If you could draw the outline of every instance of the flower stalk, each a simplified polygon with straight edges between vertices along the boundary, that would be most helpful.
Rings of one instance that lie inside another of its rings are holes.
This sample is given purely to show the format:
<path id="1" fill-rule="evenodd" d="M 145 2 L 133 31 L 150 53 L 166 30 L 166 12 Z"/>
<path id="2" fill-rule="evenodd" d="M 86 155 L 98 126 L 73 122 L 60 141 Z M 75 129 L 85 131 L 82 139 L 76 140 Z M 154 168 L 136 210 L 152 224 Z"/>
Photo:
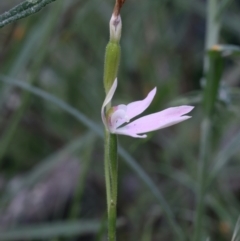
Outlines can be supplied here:
<path id="1" fill-rule="evenodd" d="M 214 45 L 218 44 L 220 32 L 220 22 L 217 17 L 219 2 L 216 0 L 207 0 L 207 31 L 205 45 L 205 49 L 207 50 L 207 54 L 204 60 L 204 73 L 206 77 L 206 85 L 204 89 L 203 101 L 203 105 L 204 117 L 201 124 L 201 134 L 200 151 L 199 160 L 198 185 L 196 212 L 194 229 L 193 240 L 195 241 L 199 241 L 203 240 L 204 233 L 203 235 L 204 215 L 205 209 L 206 185 L 206 181 L 209 175 L 208 170 L 210 158 L 210 151 L 209 149 L 211 144 L 212 130 L 212 116 L 214 112 L 214 108 L 218 97 L 218 93 L 222 72 L 222 62 L 221 58 L 214 49 Z"/>
<path id="2" fill-rule="evenodd" d="M 118 175 L 118 171 L 117 140 L 117 135 L 110 133 L 106 127 L 105 130 L 105 151 L 104 158 L 106 190 L 107 202 L 108 224 L 108 241 L 115 241 L 116 239 L 117 200 Z M 120 14 L 120 10 L 125 0 L 116 0 L 116 2 L 111 19 L 109 24 L 110 32 L 110 39 L 107 45 L 105 53 L 104 74 L 104 86 L 106 95 L 107 95 L 113 83 L 117 76 L 120 61 L 121 51 L 119 42 L 121 37 L 121 31 L 122 27 Z M 106 107 L 107 112 L 111 107 L 111 102 L 109 102 Z"/>

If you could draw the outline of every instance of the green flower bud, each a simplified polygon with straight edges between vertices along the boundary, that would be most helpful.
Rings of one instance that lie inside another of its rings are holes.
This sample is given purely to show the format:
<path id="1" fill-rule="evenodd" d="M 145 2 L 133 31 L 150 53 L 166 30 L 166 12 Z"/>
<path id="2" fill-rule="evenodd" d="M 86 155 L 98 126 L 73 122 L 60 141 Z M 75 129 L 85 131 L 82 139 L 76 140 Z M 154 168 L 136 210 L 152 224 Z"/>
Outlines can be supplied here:
<path id="1" fill-rule="evenodd" d="M 107 45 L 105 55 L 104 74 L 104 85 L 106 94 L 107 94 L 112 85 L 114 81 L 117 76 L 119 65 L 120 63 L 121 49 L 119 44 L 109 41 L 109 43 Z"/>

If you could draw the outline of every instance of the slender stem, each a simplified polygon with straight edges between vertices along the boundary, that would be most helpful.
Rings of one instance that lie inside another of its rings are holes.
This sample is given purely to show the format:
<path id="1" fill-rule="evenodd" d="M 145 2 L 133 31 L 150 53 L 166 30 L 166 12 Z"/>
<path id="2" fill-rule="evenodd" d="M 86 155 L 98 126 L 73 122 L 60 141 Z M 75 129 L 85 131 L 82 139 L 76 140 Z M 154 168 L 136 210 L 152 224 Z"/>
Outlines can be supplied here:
<path id="1" fill-rule="evenodd" d="M 118 170 L 117 151 L 117 137 L 116 135 L 110 134 L 106 129 L 105 134 L 105 173 L 106 185 L 107 199 L 108 221 L 108 235 L 109 241 L 115 241 L 116 239 L 116 219 L 117 215 L 116 211 L 117 203 L 117 174 Z"/>
<path id="2" fill-rule="evenodd" d="M 110 135 L 108 131 L 105 128 L 105 151 L 104 164 L 105 178 L 106 188 L 107 204 L 107 211 L 109 215 L 109 210 L 111 198 L 111 188 L 110 177 L 110 173 L 109 160 L 107 152 L 108 154 L 109 152 L 109 139 Z"/>
<path id="3" fill-rule="evenodd" d="M 195 229 L 194 238 L 195 241 L 201 240 L 202 233 L 202 224 L 204 208 L 205 192 L 205 184 L 207 167 L 208 157 L 209 140 L 210 134 L 211 124 L 210 119 L 207 117 L 203 120 L 201 128 L 201 133 L 200 154 L 199 163 L 200 161 L 199 174 L 199 182 L 197 202 L 198 202 L 197 206 L 196 215 Z"/>
<path id="4" fill-rule="evenodd" d="M 108 221 L 108 241 L 116 241 L 116 216 L 117 218 L 116 209 L 116 202 L 115 204 L 113 200 L 111 200 L 109 212 Z"/>
<path id="5" fill-rule="evenodd" d="M 116 231 L 117 205 L 117 193 L 118 179 L 117 181 L 118 173 L 118 166 L 117 147 L 117 135 L 111 134 L 109 134 L 109 162 L 110 166 L 111 184 L 111 197 L 109 211 L 109 218 L 108 222 L 109 234 L 109 241 L 115 241 L 116 239 Z"/>
<path id="6" fill-rule="evenodd" d="M 15 21 L 19 19 L 24 18 L 35 13 L 39 11 L 47 5 L 57 0 L 27 0 L 23 2 L 14 7 L 8 11 L 0 15 L 0 28 Z"/>
<path id="7" fill-rule="evenodd" d="M 207 20 L 205 44 L 205 50 L 207 50 L 213 46 L 214 45 L 218 43 L 220 28 L 220 22 L 218 18 L 216 18 L 218 11 L 218 0 L 208 0 L 207 5 Z M 204 73 L 206 74 L 208 70 L 209 66 L 209 60 L 207 56 L 205 56 L 204 63 Z"/>
<path id="8" fill-rule="evenodd" d="M 113 134 L 110 134 L 109 146 L 110 166 L 111 175 L 112 187 L 112 194 L 111 198 L 114 203 L 117 203 L 117 187 L 118 169 L 118 159 L 117 152 L 118 154 L 117 145 L 117 135 Z"/>
<path id="9" fill-rule="evenodd" d="M 197 205 L 195 223 L 195 227 L 193 240 L 198 241 L 202 240 L 203 232 L 204 204 L 206 193 L 206 185 L 205 180 L 207 180 L 208 171 L 209 151 L 209 147 L 211 143 L 211 115 L 213 111 L 215 102 L 217 98 L 219 83 L 219 76 L 216 77 L 217 73 L 213 73 L 212 68 L 210 71 L 210 60 L 209 56 L 205 56 L 204 63 L 204 72 L 205 76 L 208 76 L 207 81 L 204 92 L 203 104 L 204 114 L 205 115 L 201 125 L 201 137 L 200 148 L 198 181 L 199 185 L 197 195 Z M 218 0 L 208 0 L 207 7 L 207 30 L 205 44 L 206 51 L 214 45 L 218 43 L 219 34 L 220 30 L 220 24 L 216 17 L 218 9 Z"/>
<path id="10" fill-rule="evenodd" d="M 108 241 L 116 241 L 116 222 L 117 214 L 116 210 L 117 206 L 117 187 L 118 179 L 117 181 L 118 163 L 117 138 L 117 136 L 112 134 L 107 130 L 105 130 L 105 157 L 104 161 L 105 167 L 105 175 L 106 185 L 107 199 L 108 221 Z M 112 17 L 110 20 L 110 40 L 106 48 L 105 54 L 105 58 L 103 82 L 106 94 L 107 95 L 117 75 L 120 62 L 121 50 L 119 43 L 121 35 L 121 21 L 115 26 L 113 26 Z M 111 107 L 111 103 L 109 103 L 106 108 L 106 113 Z M 118 1 L 124 1 L 123 0 Z"/>

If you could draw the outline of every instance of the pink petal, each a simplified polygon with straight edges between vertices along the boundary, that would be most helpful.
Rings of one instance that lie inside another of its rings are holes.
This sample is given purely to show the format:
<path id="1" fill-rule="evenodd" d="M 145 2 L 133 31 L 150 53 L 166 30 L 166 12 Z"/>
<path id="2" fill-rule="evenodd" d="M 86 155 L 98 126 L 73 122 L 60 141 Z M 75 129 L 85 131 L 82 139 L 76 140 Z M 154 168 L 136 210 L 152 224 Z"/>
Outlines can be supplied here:
<path id="1" fill-rule="evenodd" d="M 183 115 L 188 113 L 195 107 L 189 106 L 180 106 L 178 107 L 172 107 L 164 110 L 160 112 L 155 113 L 142 117 L 123 127 L 119 128 L 114 132 L 117 134 L 128 135 L 134 137 L 143 138 L 147 136 L 145 135 L 139 135 L 137 134 L 144 133 L 145 133 L 164 128 L 178 123 L 188 119 L 192 117 L 188 116 L 183 116 Z"/>
<path id="2" fill-rule="evenodd" d="M 144 100 L 136 101 L 131 103 L 127 105 L 127 115 L 129 119 L 131 119 L 135 117 L 140 114 L 148 108 L 152 101 L 156 93 L 156 86 L 147 96 Z"/>
<path id="3" fill-rule="evenodd" d="M 127 105 L 127 108 L 126 115 L 128 119 L 129 120 L 130 120 L 140 114 L 148 108 L 152 101 L 156 93 L 156 87 L 151 91 L 150 91 L 146 98 L 142 100 L 133 102 Z M 120 126 L 127 121 L 123 120 L 119 120 L 116 126 L 116 128 Z"/>
<path id="4" fill-rule="evenodd" d="M 107 122 L 105 116 L 105 110 L 104 112 L 105 107 L 109 104 L 107 103 L 110 103 L 115 92 L 117 87 L 117 77 L 114 81 L 114 82 L 112 86 L 107 94 L 102 106 L 101 110 L 101 114 L 102 120 L 106 128 L 108 128 L 107 126 Z"/>

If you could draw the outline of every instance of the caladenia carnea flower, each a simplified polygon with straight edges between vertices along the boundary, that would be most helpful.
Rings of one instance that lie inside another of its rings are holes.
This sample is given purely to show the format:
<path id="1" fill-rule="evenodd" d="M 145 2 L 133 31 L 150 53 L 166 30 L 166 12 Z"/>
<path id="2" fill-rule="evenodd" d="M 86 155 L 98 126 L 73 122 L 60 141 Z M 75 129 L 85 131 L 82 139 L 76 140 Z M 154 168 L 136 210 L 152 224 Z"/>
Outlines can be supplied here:
<path id="1" fill-rule="evenodd" d="M 149 93 L 145 99 L 138 101 L 133 102 L 127 105 L 122 104 L 117 106 L 111 107 L 105 114 L 105 108 L 111 101 L 117 87 L 117 80 L 116 78 L 106 97 L 102 106 L 101 112 L 103 123 L 110 133 L 125 135 L 138 138 L 145 138 L 148 136 L 145 133 L 168 127 L 188 119 L 192 117 L 185 115 L 191 111 L 195 107 L 185 105 L 176 107 L 172 107 L 159 112 L 158 112 L 144 116 L 131 122 L 129 121 L 133 118 L 139 115 L 148 108 L 152 101 L 156 93 L 156 87 L 151 91 Z"/>

